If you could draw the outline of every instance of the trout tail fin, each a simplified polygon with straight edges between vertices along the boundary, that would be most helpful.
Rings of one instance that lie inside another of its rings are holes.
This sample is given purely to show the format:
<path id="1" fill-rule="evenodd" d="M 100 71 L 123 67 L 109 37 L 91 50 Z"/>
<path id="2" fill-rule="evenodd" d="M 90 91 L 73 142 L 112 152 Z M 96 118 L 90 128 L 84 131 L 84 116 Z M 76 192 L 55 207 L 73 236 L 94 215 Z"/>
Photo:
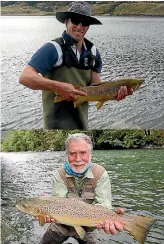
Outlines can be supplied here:
<path id="1" fill-rule="evenodd" d="M 129 231 L 129 232 L 140 244 L 144 244 L 144 243 L 146 240 L 147 235 L 153 223 L 157 221 L 157 219 L 148 217 L 139 216 L 135 216 L 133 221 L 130 225 L 125 227 L 125 229 Z"/>

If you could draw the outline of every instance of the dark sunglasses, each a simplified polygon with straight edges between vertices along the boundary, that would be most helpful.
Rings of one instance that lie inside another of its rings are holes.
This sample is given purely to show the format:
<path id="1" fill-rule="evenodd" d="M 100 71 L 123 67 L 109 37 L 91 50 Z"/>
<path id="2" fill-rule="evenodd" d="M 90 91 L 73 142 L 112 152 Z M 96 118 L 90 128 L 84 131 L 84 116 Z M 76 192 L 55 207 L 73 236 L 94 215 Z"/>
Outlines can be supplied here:
<path id="1" fill-rule="evenodd" d="M 88 22 L 84 20 L 77 19 L 73 18 L 70 18 L 70 19 L 72 23 L 72 24 L 77 25 L 79 25 L 81 23 L 83 27 L 85 27 L 89 26 Z"/>

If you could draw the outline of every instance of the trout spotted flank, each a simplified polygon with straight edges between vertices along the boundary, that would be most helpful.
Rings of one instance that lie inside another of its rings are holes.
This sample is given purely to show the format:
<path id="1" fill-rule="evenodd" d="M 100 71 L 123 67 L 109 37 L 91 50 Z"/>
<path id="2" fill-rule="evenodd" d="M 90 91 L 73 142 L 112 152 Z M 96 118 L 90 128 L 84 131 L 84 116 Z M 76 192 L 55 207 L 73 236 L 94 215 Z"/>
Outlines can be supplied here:
<path id="1" fill-rule="evenodd" d="M 96 105 L 99 110 L 104 103 L 104 102 L 110 100 L 116 100 L 118 92 L 121 86 L 126 86 L 129 93 L 131 88 L 134 91 L 140 88 L 140 87 L 144 81 L 143 79 L 136 79 L 126 78 L 128 79 L 123 79 L 107 82 L 102 82 L 94 85 L 83 87 L 79 86 L 75 86 L 75 87 L 77 90 L 85 92 L 88 95 L 86 96 L 77 96 L 77 99 L 74 103 L 74 107 L 76 107 L 85 102 L 96 101 L 98 101 L 97 105 Z M 62 102 L 64 99 L 59 95 L 57 95 L 54 100 L 55 104 L 57 102 Z"/>
<path id="2" fill-rule="evenodd" d="M 96 227 L 100 222 L 104 222 L 106 219 L 111 220 L 116 220 L 120 222 L 123 226 L 125 230 L 129 232 L 139 243 L 144 244 L 145 240 L 146 240 L 146 236 L 151 226 L 156 220 L 156 219 L 148 217 L 138 216 L 127 216 L 120 214 L 115 213 L 113 210 L 110 210 L 101 206 L 88 204 L 76 198 L 70 198 L 48 197 L 41 197 L 37 198 L 32 198 L 18 201 L 16 207 L 20 210 L 35 217 L 38 217 L 40 225 L 44 225 L 45 221 L 45 215 L 47 215 L 51 218 L 54 218 L 58 223 L 73 226 L 81 239 L 83 239 L 85 235 L 85 231 L 83 226 L 92 227 Z"/>

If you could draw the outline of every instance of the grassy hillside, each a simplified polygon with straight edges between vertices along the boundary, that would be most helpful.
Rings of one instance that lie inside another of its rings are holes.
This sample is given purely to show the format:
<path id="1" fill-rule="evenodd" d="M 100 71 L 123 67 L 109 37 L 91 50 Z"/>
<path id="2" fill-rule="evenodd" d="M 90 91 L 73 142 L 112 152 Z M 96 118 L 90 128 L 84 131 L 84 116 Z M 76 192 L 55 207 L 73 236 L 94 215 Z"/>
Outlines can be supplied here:
<path id="1" fill-rule="evenodd" d="M 113 15 L 117 16 L 118 15 L 139 15 L 156 16 L 164 16 L 164 2 L 159 3 L 155 2 L 154 3 L 150 2 L 135 2 L 131 3 L 124 3 L 120 5 L 115 8 L 112 14 Z"/>
<path id="2" fill-rule="evenodd" d="M 164 2 L 129 2 L 113 2 L 93 1 L 88 3 L 92 4 L 93 15 L 101 15 L 122 16 L 137 16 L 141 15 L 148 16 L 164 16 Z M 55 12 L 61 10 L 67 10 L 68 4 L 71 2 L 59 1 L 49 1 L 45 2 L 35 1 L 6 1 L 2 1 L 1 4 L 1 16 L 8 15 L 55 15 Z"/>

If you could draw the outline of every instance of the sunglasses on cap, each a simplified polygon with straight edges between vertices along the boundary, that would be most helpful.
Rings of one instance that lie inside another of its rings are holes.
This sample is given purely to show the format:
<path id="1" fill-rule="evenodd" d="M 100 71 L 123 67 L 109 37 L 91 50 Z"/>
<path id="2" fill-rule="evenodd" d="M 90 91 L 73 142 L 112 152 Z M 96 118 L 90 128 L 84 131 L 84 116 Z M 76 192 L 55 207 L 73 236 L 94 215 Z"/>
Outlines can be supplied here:
<path id="1" fill-rule="evenodd" d="M 89 23 L 85 20 L 80 19 L 76 19 L 71 17 L 70 19 L 71 23 L 75 25 L 79 25 L 81 23 L 83 27 L 85 27 L 89 26 Z"/>

